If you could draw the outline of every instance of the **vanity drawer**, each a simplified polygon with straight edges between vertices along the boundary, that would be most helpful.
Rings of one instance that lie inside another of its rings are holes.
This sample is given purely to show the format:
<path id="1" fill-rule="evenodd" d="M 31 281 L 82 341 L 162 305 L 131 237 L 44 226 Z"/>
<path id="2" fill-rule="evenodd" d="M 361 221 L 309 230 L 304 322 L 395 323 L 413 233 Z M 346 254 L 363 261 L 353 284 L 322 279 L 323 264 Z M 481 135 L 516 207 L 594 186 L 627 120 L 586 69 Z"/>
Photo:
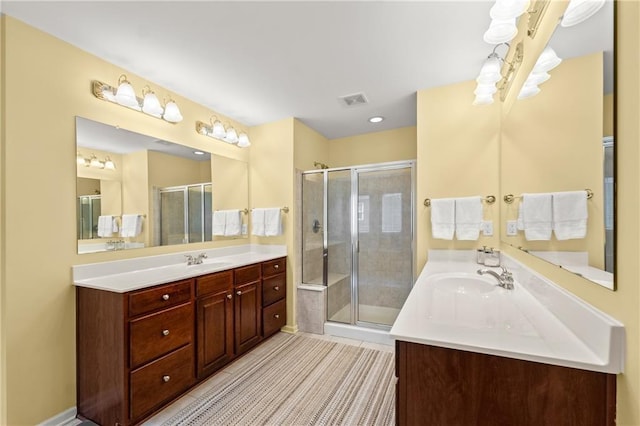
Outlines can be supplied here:
<path id="1" fill-rule="evenodd" d="M 235 277 L 235 284 L 236 286 L 260 280 L 261 276 L 261 264 L 255 264 L 235 269 L 234 273 Z"/>
<path id="2" fill-rule="evenodd" d="M 129 296 L 129 316 L 134 316 L 173 306 L 189 301 L 192 293 L 192 284 L 193 280 L 191 279 L 148 289 L 132 292 Z"/>
<path id="3" fill-rule="evenodd" d="M 231 289 L 233 286 L 233 270 L 230 270 L 196 278 L 196 293 L 198 297 L 209 294 L 213 294 L 225 291 Z"/>
<path id="4" fill-rule="evenodd" d="M 286 272 L 286 258 L 282 258 L 269 261 L 262 263 L 262 276 L 270 276 Z"/>
<path id="5" fill-rule="evenodd" d="M 262 300 L 263 306 L 267 306 L 285 297 L 286 293 L 286 275 L 283 274 L 269 278 L 263 280 L 262 293 Z"/>
<path id="6" fill-rule="evenodd" d="M 172 308 L 144 317 L 130 321 L 130 367 L 134 368 L 169 352 L 192 341 L 193 325 L 194 321 L 193 310 L 193 304 L 189 303 Z"/>
<path id="7" fill-rule="evenodd" d="M 263 309 L 263 336 L 267 337 L 279 331 L 286 323 L 286 300 L 284 299 Z"/>
<path id="8" fill-rule="evenodd" d="M 157 360 L 137 370 L 131 372 L 130 377 L 130 413 L 131 419 L 135 421 L 149 412 L 165 401 L 179 394 L 192 385 L 195 379 L 194 360 L 194 350 L 192 345 L 188 345 Z"/>

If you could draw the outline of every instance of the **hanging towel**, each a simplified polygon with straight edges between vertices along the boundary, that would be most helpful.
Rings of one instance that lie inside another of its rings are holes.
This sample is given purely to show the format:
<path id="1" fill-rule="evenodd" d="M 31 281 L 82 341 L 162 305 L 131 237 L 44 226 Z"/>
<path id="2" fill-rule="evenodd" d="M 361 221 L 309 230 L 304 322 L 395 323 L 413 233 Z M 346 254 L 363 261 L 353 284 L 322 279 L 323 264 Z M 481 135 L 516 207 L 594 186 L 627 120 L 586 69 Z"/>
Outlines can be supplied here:
<path id="1" fill-rule="evenodd" d="M 523 203 L 521 202 L 520 201 L 518 208 L 518 215 L 516 224 L 517 226 L 517 230 L 521 230 L 520 231 L 524 230 L 523 208 Z"/>
<path id="2" fill-rule="evenodd" d="M 265 236 L 265 209 L 261 208 L 254 208 L 251 212 L 252 235 L 259 236 Z"/>
<path id="3" fill-rule="evenodd" d="M 528 241 L 541 240 L 550 240 L 552 232 L 552 195 L 549 193 L 539 193 L 535 194 L 522 194 L 522 212 L 525 237 Z"/>
<path id="4" fill-rule="evenodd" d="M 225 210 L 225 221 L 224 236 L 236 236 L 240 235 L 242 223 L 241 214 L 240 210 Z"/>
<path id="5" fill-rule="evenodd" d="M 277 236 L 282 234 L 282 229 L 281 208 L 266 208 L 264 215 L 264 230 L 265 236 Z"/>
<path id="6" fill-rule="evenodd" d="M 449 240 L 453 239 L 455 227 L 455 200 L 451 198 L 446 198 L 444 199 L 433 199 L 431 202 L 431 216 L 432 234 L 433 238 Z"/>
<path id="7" fill-rule="evenodd" d="M 142 225 L 142 216 L 137 214 L 124 214 L 122 217 L 122 222 L 121 229 L 120 233 L 121 237 L 135 237 L 141 233 Z"/>
<path id="8" fill-rule="evenodd" d="M 114 224 L 114 220 L 113 216 L 107 215 L 99 216 L 98 221 L 98 227 L 97 232 L 99 237 L 110 237 L 114 231 L 113 232 Z"/>
<path id="9" fill-rule="evenodd" d="M 586 191 L 569 191 L 567 192 L 561 192 L 553 193 L 553 230 L 555 235 L 558 240 L 578 239 L 585 238 L 587 233 L 587 221 L 588 217 L 587 196 Z"/>
<path id="10" fill-rule="evenodd" d="M 482 201 L 480 196 L 474 196 L 455 199 L 455 232 L 457 240 L 478 240 L 483 214 Z"/>
<path id="11" fill-rule="evenodd" d="M 215 236 L 225 236 L 226 220 L 226 211 L 214 211 L 212 217 L 212 234 Z"/>

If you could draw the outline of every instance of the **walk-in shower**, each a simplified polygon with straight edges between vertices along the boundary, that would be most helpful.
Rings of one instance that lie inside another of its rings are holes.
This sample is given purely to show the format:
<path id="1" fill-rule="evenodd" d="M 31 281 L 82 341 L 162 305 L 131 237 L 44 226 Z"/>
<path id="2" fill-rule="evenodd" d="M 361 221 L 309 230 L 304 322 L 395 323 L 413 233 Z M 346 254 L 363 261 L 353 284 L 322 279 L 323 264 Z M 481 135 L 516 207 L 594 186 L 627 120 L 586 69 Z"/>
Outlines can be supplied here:
<path id="1" fill-rule="evenodd" d="M 302 283 L 326 286 L 326 318 L 329 323 L 340 323 L 389 330 L 409 293 L 414 280 L 414 162 L 409 161 L 304 172 L 302 176 Z"/>

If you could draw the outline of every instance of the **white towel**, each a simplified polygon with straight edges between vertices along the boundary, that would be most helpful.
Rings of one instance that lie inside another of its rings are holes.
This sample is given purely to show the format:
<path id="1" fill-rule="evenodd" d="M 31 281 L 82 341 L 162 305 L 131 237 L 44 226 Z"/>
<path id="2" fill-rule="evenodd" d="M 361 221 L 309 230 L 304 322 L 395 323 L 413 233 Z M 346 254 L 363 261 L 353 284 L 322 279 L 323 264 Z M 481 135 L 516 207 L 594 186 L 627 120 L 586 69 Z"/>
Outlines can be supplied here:
<path id="1" fill-rule="evenodd" d="M 214 211 L 212 217 L 212 234 L 215 236 L 225 236 L 226 220 L 226 211 Z"/>
<path id="2" fill-rule="evenodd" d="M 282 227 L 281 208 L 266 208 L 264 215 L 264 221 L 265 225 L 264 228 L 265 236 L 277 236 L 282 234 Z"/>
<path id="3" fill-rule="evenodd" d="M 99 216 L 98 221 L 98 227 L 97 232 L 99 237 L 110 237 L 114 231 L 114 224 L 115 222 L 113 216 L 107 215 Z M 117 225 L 116 226 L 117 229 Z"/>
<path id="4" fill-rule="evenodd" d="M 252 235 L 259 236 L 265 236 L 265 209 L 261 208 L 255 208 L 251 210 L 251 215 Z"/>
<path id="5" fill-rule="evenodd" d="M 586 191 L 569 191 L 567 192 L 561 192 L 553 193 L 553 230 L 555 235 L 558 240 L 578 239 L 585 238 L 587 233 L 587 221 L 588 217 L 587 196 Z"/>
<path id="6" fill-rule="evenodd" d="M 518 208 L 518 215 L 516 224 L 517 226 L 517 230 L 521 230 L 520 231 L 524 230 L 523 208 L 523 203 L 521 202 L 520 201 Z"/>
<path id="7" fill-rule="evenodd" d="M 552 195 L 549 193 L 539 193 L 535 194 L 522 194 L 522 212 L 525 237 L 528 241 L 539 240 L 550 240 L 552 232 Z"/>
<path id="8" fill-rule="evenodd" d="M 482 201 L 480 196 L 474 196 L 455 199 L 455 232 L 457 240 L 478 240 L 483 214 Z"/>
<path id="9" fill-rule="evenodd" d="M 122 222 L 121 229 L 120 233 L 121 237 L 134 237 L 140 234 L 142 229 L 142 216 L 137 214 L 124 214 L 122 217 Z"/>
<path id="10" fill-rule="evenodd" d="M 242 222 L 240 210 L 225 210 L 225 217 L 226 215 L 225 221 L 224 236 L 236 236 L 240 235 Z"/>
<path id="11" fill-rule="evenodd" d="M 432 234 L 433 238 L 439 239 L 452 240 L 453 238 L 455 227 L 455 200 L 451 198 L 446 198 L 442 199 L 435 199 L 431 200 L 431 216 Z"/>

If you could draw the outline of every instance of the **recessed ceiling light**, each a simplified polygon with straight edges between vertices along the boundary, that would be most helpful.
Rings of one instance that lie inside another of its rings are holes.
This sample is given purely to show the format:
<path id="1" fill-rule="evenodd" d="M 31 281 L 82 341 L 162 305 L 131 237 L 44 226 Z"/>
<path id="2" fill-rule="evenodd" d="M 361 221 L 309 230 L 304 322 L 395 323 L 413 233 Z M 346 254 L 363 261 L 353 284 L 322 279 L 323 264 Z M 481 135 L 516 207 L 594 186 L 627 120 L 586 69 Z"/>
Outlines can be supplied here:
<path id="1" fill-rule="evenodd" d="M 196 155 L 203 155 L 206 154 L 202 151 L 194 151 L 193 153 Z"/>
<path id="2" fill-rule="evenodd" d="M 380 116 L 376 116 L 369 118 L 369 120 L 368 121 L 372 123 L 378 123 L 383 121 L 384 119 L 384 117 Z"/>

